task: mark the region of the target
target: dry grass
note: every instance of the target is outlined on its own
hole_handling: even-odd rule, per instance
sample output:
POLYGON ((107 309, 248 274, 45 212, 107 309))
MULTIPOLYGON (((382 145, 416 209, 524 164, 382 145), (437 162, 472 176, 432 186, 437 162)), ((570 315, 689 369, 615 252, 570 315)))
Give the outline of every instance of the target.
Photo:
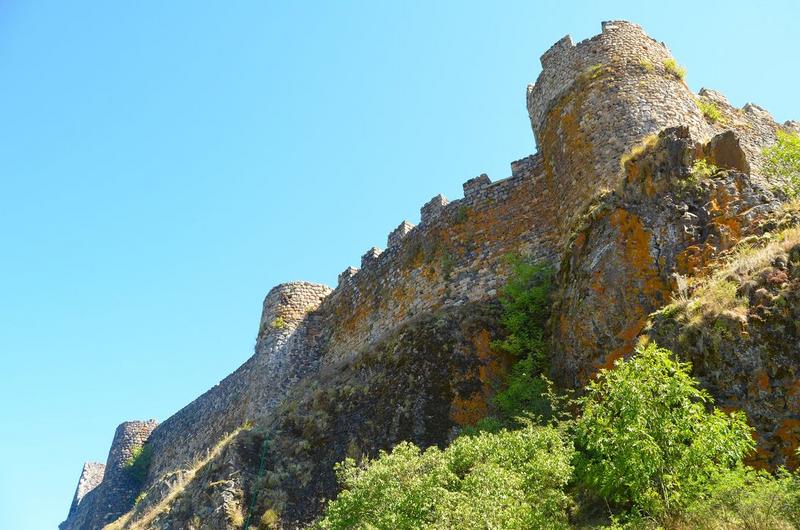
POLYGON ((185 470, 179 474, 175 474, 178 478, 167 494, 156 504, 137 520, 131 522, 135 510, 130 511, 115 521, 105 526, 103 530, 146 530, 158 515, 168 510, 173 502, 184 490, 200 470, 220 454, 223 449, 246 427, 240 427, 224 437, 201 459, 194 462, 190 469, 185 470))
POLYGON ((673 297, 673 302, 666 311, 672 312, 676 310, 683 312, 687 317, 690 324, 696 324, 708 317, 726 313, 743 318, 747 317, 748 301, 737 295, 737 290, 742 281, 769 266, 776 257, 787 254, 789 250, 800 243, 800 226, 785 230, 769 238, 766 244, 756 245, 749 243, 741 243, 730 252, 711 275, 697 280, 693 290, 689 279, 680 276, 676 278, 677 289, 673 297))
POLYGON ((624 174, 626 164, 643 153, 647 150, 655 146, 658 140, 658 135, 656 132, 645 137, 620 158, 620 167, 624 174))

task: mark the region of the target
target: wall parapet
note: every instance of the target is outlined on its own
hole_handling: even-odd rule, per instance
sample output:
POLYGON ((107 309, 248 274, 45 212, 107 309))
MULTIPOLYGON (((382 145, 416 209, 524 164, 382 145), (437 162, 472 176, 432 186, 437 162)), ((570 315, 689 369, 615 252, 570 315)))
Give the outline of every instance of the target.
POLYGON ((414 225, 406 220, 403 220, 398 227, 389 233, 387 240, 387 248, 391 248, 397 246, 401 242, 404 237, 414 229, 414 225))
POLYGON ((420 213, 421 218, 420 223, 422 225, 432 222, 442 211, 449 201, 444 195, 438 194, 422 206, 420 213))
POLYGON ((463 187, 464 197, 467 198, 478 194, 485 188, 491 184, 491 179, 484 173, 465 182, 462 187, 463 187))

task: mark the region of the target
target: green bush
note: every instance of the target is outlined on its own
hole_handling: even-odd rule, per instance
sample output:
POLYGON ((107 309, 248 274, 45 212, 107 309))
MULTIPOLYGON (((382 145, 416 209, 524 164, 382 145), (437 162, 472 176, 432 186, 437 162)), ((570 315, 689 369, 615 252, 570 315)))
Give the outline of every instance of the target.
POLYGON ((715 477, 709 496, 689 507, 685 519, 688 527, 704 530, 736 528, 749 529, 790 530, 800 528, 800 477, 781 470, 774 476, 762 470, 757 470, 744 466, 740 466, 733 470, 724 472, 715 477))
POLYGON ((518 257, 511 258, 512 273, 501 293, 500 300, 503 310, 501 320, 508 334, 505 340, 496 342, 495 346, 522 359, 530 356, 536 368, 541 372, 546 368, 546 350, 544 338, 544 330, 549 314, 549 299, 554 271, 549 265, 528 262, 518 257))
POLYGON ((550 266, 539 263, 532 263, 519 257, 510 257, 512 273, 502 290, 500 298, 502 309, 501 321, 507 333, 506 339, 493 342, 494 346, 517 357, 517 361, 512 368, 507 381, 507 387, 495 395, 493 400, 500 418, 490 418, 478 424, 478 429, 496 431, 499 425, 518 426, 517 416, 532 416, 550 417, 550 407, 543 395, 547 388, 547 382, 541 377, 548 369, 548 355, 545 338, 545 326, 549 316, 550 302, 549 298, 554 271, 550 266))
POLYGON ((777 140, 775 144, 763 150, 764 162, 764 172, 768 177, 777 178, 786 178, 789 183, 788 193, 793 196, 800 194, 800 135, 787 133, 782 131, 777 131, 777 140))
POLYGON ((336 466, 337 475, 344 489, 337 498, 329 503, 323 519, 316 524, 319 529, 466 529, 496 529, 568 528, 567 511, 571 501, 563 491, 573 472, 570 463, 573 453, 571 445, 564 440, 563 433, 555 428, 528 425, 518 430, 458 437, 445 451, 434 447, 422 451, 413 444, 404 442, 396 446, 391 453, 382 452, 378 458, 359 466, 349 459, 336 466))
POLYGON ((637 350, 637 354, 628 361, 620 361, 613 370, 602 370, 595 381, 588 386, 586 395, 580 400, 583 410, 575 425, 576 446, 580 452, 576 467, 580 481, 607 501, 620 506, 634 517, 652 518, 664 524, 680 516, 689 505, 709 495, 715 475, 721 471, 734 468, 753 447, 750 429, 741 413, 726 414, 716 409, 707 410, 713 400, 689 375, 689 365, 672 360, 672 352, 652 345, 637 350))
POLYGON ((507 387, 502 391, 496 394, 493 401, 501 417, 508 423, 513 425, 518 417, 529 415, 550 418, 550 404, 546 397, 547 383, 538 373, 532 358, 529 356, 515 363, 512 368, 507 383, 507 387))

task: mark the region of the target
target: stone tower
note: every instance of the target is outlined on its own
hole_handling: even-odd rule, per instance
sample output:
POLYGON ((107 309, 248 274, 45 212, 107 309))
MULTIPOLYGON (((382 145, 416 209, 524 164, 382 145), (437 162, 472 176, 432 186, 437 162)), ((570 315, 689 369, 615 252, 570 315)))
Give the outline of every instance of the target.
POLYGON ((694 95, 677 72, 676 64, 666 45, 649 37, 640 26, 626 21, 602 22, 602 33, 574 45, 570 37, 566 35, 541 56, 542 70, 535 84, 528 87, 527 96, 528 113, 539 150, 542 155, 549 184, 561 209, 562 228, 567 228, 574 217, 600 188, 613 188, 621 174, 620 158, 650 135, 668 126, 688 125, 695 140, 707 140, 714 133, 696 103, 694 95))

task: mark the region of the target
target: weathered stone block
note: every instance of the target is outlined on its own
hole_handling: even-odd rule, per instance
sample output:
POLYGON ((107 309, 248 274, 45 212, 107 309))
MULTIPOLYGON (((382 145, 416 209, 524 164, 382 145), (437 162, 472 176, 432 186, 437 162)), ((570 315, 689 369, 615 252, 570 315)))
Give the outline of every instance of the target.
POLYGON ((405 220, 400 223, 400 225, 388 235, 387 242, 387 248, 391 248, 398 245, 402 240, 415 226, 406 220, 405 220))
POLYGON ((448 199, 441 194, 438 194, 421 207, 421 220, 420 224, 425 224, 430 222, 438 216, 446 205, 449 203, 448 199))
POLYGON ((464 197, 467 198, 472 197, 491 184, 491 180, 486 174, 482 174, 479 176, 466 181, 463 185, 464 197))
POLYGON ((362 269, 366 267, 370 264, 377 260, 378 257, 382 254, 382 250, 377 247, 373 247, 367 251, 361 258, 361 267, 362 269))

